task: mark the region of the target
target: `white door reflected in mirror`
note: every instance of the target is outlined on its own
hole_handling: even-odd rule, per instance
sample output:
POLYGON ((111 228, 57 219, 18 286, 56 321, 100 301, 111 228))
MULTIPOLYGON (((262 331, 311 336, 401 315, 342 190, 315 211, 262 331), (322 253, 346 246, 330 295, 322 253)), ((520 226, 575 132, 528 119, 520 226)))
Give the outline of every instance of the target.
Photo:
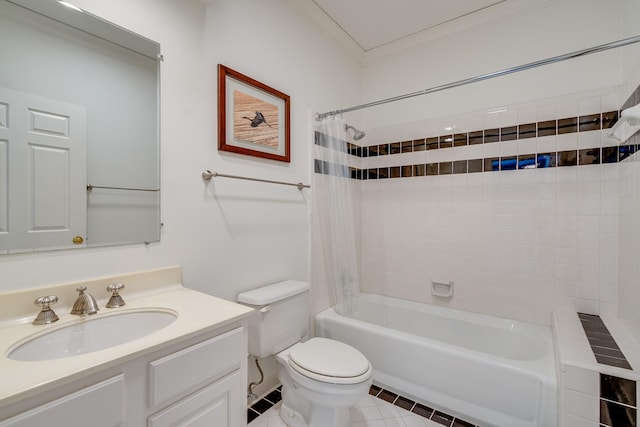
POLYGON ((0 168, 10 173, 1 175, 0 188, 2 203, 9 209, 0 209, 0 248, 9 251, 21 251, 36 247, 63 248, 73 246, 74 236, 86 236, 86 111, 84 107, 0 87, 0 104, 5 106, 0 131, 0 149, 5 153, 1 158, 0 168))

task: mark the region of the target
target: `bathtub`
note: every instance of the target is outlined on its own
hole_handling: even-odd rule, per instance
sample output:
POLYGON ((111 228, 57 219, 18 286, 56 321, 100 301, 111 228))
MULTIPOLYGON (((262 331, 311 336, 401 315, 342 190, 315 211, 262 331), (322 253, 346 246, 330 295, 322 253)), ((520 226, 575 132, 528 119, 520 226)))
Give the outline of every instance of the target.
POLYGON ((372 362, 374 383, 403 395, 484 427, 555 427, 557 398, 554 354, 551 328, 371 294, 359 294, 359 314, 353 318, 339 315, 331 308, 316 315, 316 335, 343 341, 359 349, 372 362))

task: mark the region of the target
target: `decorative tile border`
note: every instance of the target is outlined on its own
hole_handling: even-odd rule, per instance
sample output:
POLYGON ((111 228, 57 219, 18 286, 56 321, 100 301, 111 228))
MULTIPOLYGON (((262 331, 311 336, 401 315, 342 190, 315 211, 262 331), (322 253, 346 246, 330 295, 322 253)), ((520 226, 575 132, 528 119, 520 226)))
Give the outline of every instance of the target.
MULTIPOLYGON (((478 427, 473 424, 429 407, 384 389, 376 385, 372 385, 369 390, 369 394, 408 411, 432 421, 447 427, 478 427)), ((247 410, 247 423, 251 422, 282 400, 281 391, 282 386, 280 385, 266 396, 253 404, 247 410)))
POLYGON ((445 413, 431 408, 427 406, 387 390, 373 384, 370 389, 369 394, 427 419, 447 427, 477 427, 473 424, 445 413))
MULTIPOLYGON (((352 143, 346 143, 349 154, 359 157, 374 157, 429 150, 508 141, 512 141, 538 137, 558 135, 598 130, 611 128, 617 121, 619 115, 618 111, 606 112, 576 117, 565 118, 534 123, 521 124, 507 127, 479 130, 466 133, 459 133, 399 142, 394 142, 362 147, 352 143)), ((324 145, 322 135, 316 135, 316 144, 324 145)))
POLYGON ((601 316, 582 313, 577 313, 597 362, 606 365, 627 369, 632 369, 627 360, 615 341, 613 337, 600 317, 601 316))
POLYGON ((631 380, 626 379, 603 374, 600 374, 600 425, 611 427, 636 427, 637 413, 636 386, 636 382, 631 380))
POLYGON ((269 393, 263 398, 257 401, 250 406, 247 410, 247 424, 249 423, 264 413, 276 404, 282 400, 281 391, 282 386, 281 385, 269 393))
POLYGON ((509 156, 450 161, 434 163, 418 164, 363 169, 334 164, 316 159, 314 161, 314 173, 348 177, 359 180, 370 180, 394 178, 420 177, 425 176, 459 174, 528 169, 537 169, 572 166, 578 166, 617 163, 622 161, 640 150, 640 145, 618 145, 596 148, 540 153, 534 153, 509 156))

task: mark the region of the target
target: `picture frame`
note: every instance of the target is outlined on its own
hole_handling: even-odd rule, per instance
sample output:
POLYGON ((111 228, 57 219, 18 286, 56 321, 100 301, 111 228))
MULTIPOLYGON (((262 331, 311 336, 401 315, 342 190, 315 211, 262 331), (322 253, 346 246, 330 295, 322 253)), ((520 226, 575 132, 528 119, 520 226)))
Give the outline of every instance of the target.
POLYGON ((218 64, 218 150, 290 163, 290 97, 283 93, 256 80, 221 64, 218 64))

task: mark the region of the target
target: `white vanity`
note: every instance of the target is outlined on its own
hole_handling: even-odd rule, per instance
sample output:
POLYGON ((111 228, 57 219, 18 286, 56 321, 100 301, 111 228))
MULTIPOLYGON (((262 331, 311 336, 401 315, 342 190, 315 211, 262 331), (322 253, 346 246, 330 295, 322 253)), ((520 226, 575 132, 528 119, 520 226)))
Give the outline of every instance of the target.
POLYGON ((0 294, 0 345, 3 351, 0 361, 0 426, 27 426, 42 425, 57 426, 84 425, 94 427, 129 426, 244 426, 246 422, 247 343, 247 319, 253 309, 185 288, 181 284, 181 272, 179 266, 156 270, 5 294, 0 294), (57 295, 59 303, 51 307, 59 317, 59 321, 46 325, 32 325, 38 310, 32 302, 43 295, 57 295), (164 313, 171 318, 146 335, 125 343, 118 343, 118 336, 125 336, 145 321, 145 313, 164 313), (85 286, 98 302, 99 313, 89 316, 69 315, 79 286, 85 286), (115 282, 126 284, 121 294, 127 304, 117 308, 105 308, 109 295, 104 288, 115 282), (55 337, 66 331, 69 343, 64 350, 38 351, 39 347, 61 344, 40 336, 55 337), (108 326, 104 329, 81 328, 97 321, 108 326))

